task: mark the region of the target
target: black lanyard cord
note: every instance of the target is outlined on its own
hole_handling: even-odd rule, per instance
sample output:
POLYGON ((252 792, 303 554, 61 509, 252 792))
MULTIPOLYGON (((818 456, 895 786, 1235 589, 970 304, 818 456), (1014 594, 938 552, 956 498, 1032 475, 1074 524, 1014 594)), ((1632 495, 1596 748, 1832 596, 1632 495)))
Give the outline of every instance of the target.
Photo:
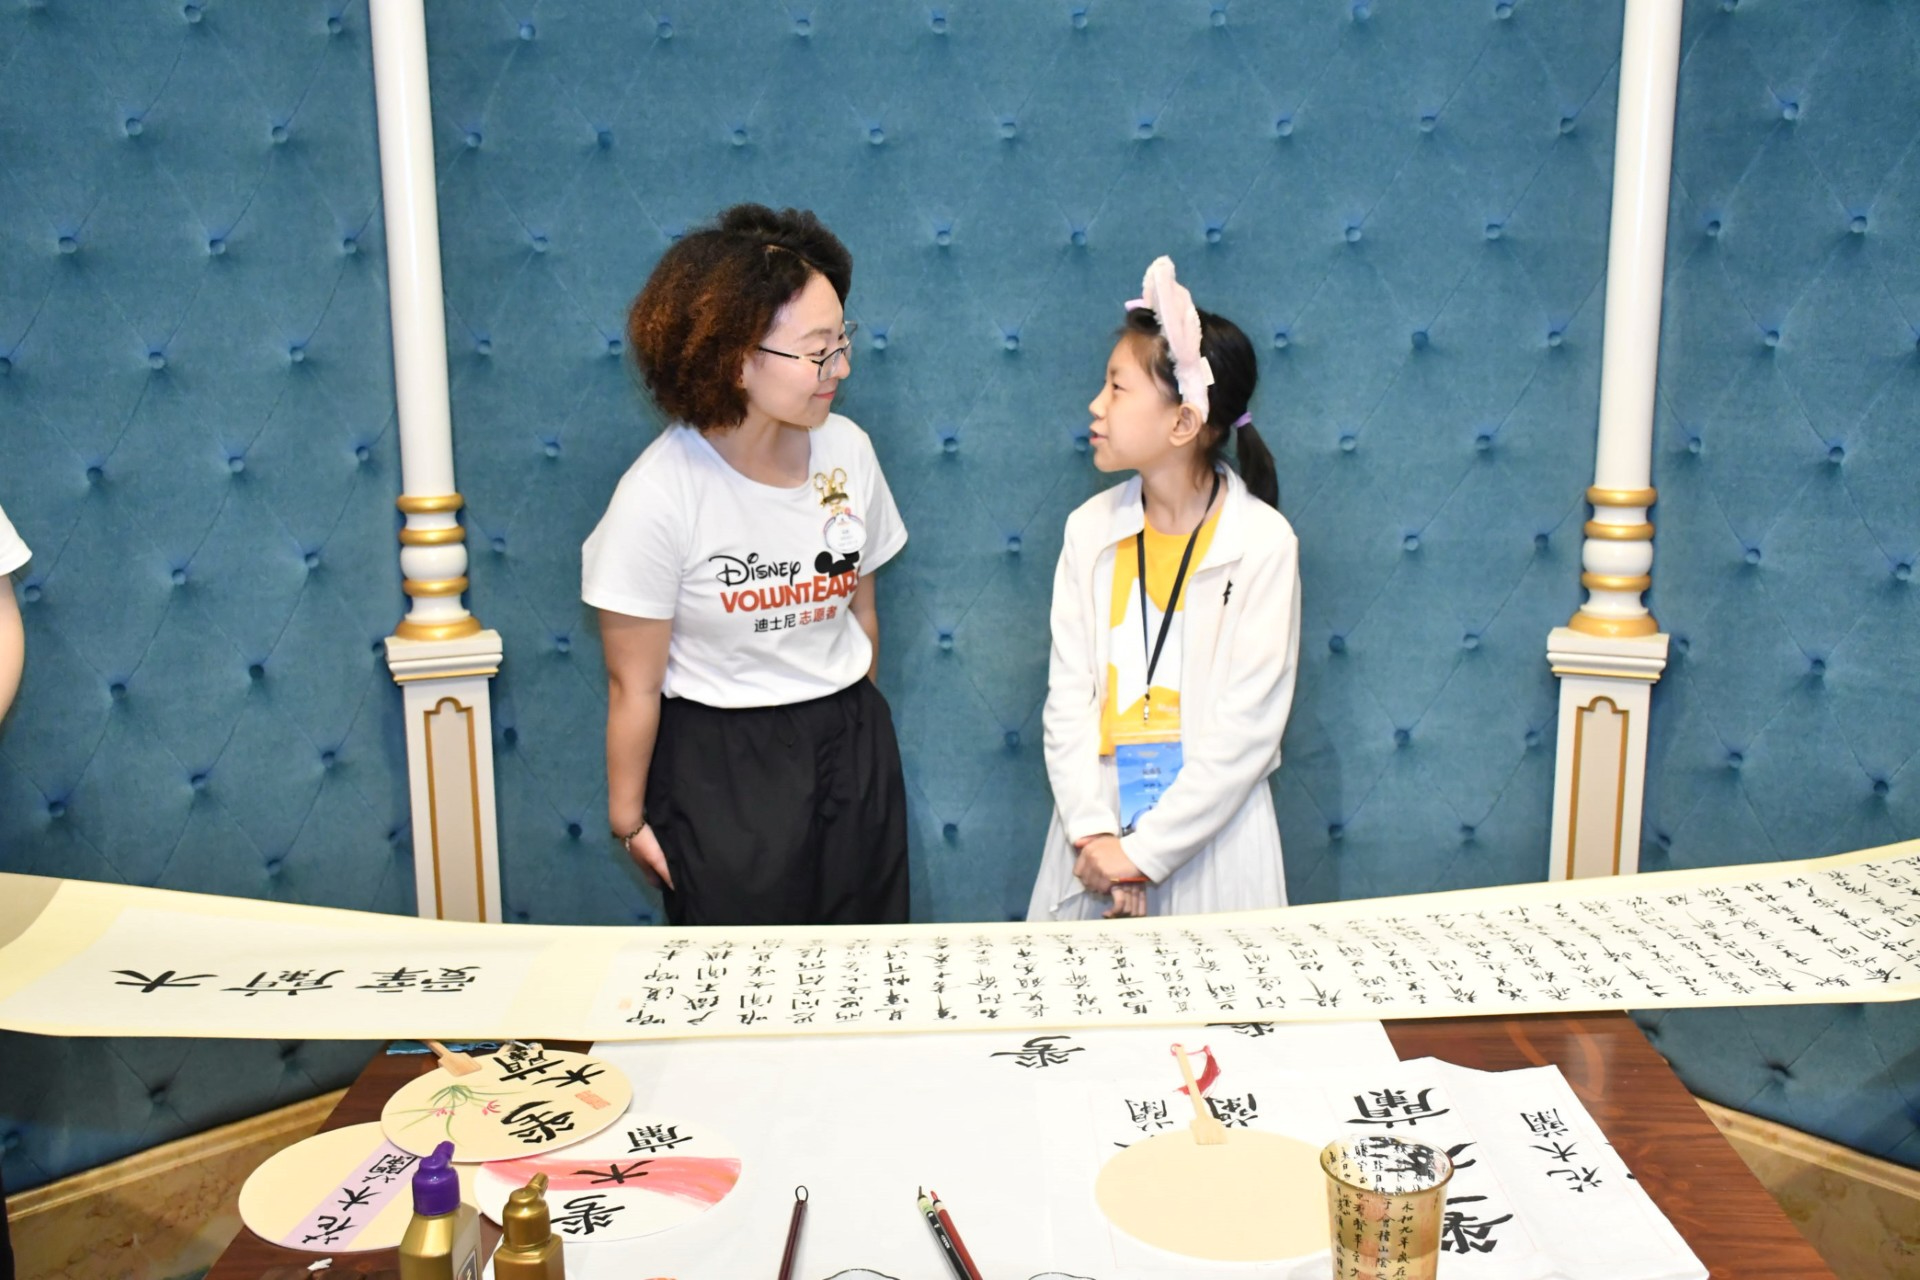
POLYGON ((1145 688, 1143 692, 1143 720, 1150 716, 1150 698, 1153 676, 1167 640, 1182 588, 1200 532, 1204 528, 1221 485, 1220 474, 1215 471, 1208 503, 1201 520, 1189 537, 1174 580, 1156 640, 1151 640, 1148 620, 1149 600, 1147 585, 1147 566, 1144 545, 1144 496, 1143 501, 1143 528, 1136 538, 1138 588, 1140 596, 1143 640, 1143 650, 1147 657, 1145 688))

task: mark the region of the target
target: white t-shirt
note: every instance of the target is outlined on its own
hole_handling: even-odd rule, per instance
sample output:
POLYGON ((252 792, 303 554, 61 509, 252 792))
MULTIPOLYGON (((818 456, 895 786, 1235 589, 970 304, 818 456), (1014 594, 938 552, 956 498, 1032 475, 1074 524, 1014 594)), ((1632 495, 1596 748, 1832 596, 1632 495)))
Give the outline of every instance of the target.
POLYGON ((849 419, 834 414, 810 433, 810 481, 793 490, 761 484, 735 471, 698 430, 671 426, 630 466, 583 550, 582 598, 597 609, 673 622, 663 694, 724 708, 786 705, 836 693, 863 678, 872 662, 872 645, 850 608, 854 587, 903 547, 907 534, 867 435, 849 419), (822 493, 844 493, 843 508, 864 523, 865 544, 850 556, 828 549, 825 526, 835 512, 822 493))
POLYGON ((0 509, 0 575, 8 574, 25 564, 31 556, 31 552, 7 518, 4 509, 0 509))

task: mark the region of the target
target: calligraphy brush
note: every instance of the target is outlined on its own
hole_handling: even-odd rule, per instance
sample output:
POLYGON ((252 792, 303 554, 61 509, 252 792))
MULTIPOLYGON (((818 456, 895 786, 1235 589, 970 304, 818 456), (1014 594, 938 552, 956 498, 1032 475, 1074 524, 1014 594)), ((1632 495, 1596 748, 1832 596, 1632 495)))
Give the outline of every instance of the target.
POLYGON ((434 1053, 440 1066, 453 1076, 463 1076, 480 1070, 480 1064, 467 1054, 451 1050, 439 1041, 429 1039, 421 1042, 434 1053))
POLYGON ((979 1280, 978 1275, 964 1262, 925 1189, 920 1188, 917 1205, 924 1216, 956 1280, 979 1280))
POLYGON ((1229 1141, 1224 1124, 1210 1113, 1204 1101, 1186 1053, 1183 1047, 1175 1046, 1174 1053, 1178 1061, 1195 1114, 1190 1129, 1196 1142, 1201 1145, 1221 1145, 1229 1141))
POLYGON ((971 1257, 951 1217, 936 1191, 929 1190, 927 1194, 930 1198, 932 1211, 944 1230, 967 1273, 969 1280, 983 1280, 979 1269, 971 1257))

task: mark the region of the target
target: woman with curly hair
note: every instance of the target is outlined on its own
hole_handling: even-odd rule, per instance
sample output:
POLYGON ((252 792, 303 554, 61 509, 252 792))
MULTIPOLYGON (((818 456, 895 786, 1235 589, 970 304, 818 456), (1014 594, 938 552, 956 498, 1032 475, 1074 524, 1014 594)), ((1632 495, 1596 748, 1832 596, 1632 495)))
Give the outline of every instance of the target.
POLYGON ((627 335, 651 395, 672 423, 630 466, 583 550, 583 599, 598 610, 609 683, 607 758, 612 835, 663 892, 672 924, 901 923, 909 912, 905 790, 889 707, 871 680, 877 664, 878 626, 872 573, 901 550, 907 535, 866 433, 830 409, 850 363, 852 325, 843 318, 852 265, 847 249, 810 212, 737 205, 667 249, 630 311, 627 335))

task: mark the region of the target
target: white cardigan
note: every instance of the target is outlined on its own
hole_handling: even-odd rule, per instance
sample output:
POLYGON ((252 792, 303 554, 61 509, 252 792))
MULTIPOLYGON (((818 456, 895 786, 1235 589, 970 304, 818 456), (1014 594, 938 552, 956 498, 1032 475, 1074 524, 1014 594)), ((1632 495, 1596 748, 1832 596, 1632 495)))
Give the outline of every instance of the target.
MULTIPOLYGON (((1226 496, 1209 549, 1184 588, 1181 696, 1183 766, 1177 780, 1121 843, 1129 858, 1149 879, 1148 912, 1174 914, 1285 905, 1286 898, 1278 828, 1266 779, 1281 763, 1280 743, 1290 712, 1297 666, 1300 608, 1297 538, 1285 517, 1250 494, 1236 472, 1225 471, 1226 496)), ((1111 905, 1108 898, 1086 895, 1072 875, 1075 839, 1118 831, 1117 779, 1111 758, 1098 754, 1108 661, 1115 548, 1145 525, 1138 477, 1093 497, 1070 515, 1056 572, 1051 615, 1052 649, 1044 717, 1045 755, 1056 806, 1028 913, 1031 921, 1098 917, 1111 905)))

